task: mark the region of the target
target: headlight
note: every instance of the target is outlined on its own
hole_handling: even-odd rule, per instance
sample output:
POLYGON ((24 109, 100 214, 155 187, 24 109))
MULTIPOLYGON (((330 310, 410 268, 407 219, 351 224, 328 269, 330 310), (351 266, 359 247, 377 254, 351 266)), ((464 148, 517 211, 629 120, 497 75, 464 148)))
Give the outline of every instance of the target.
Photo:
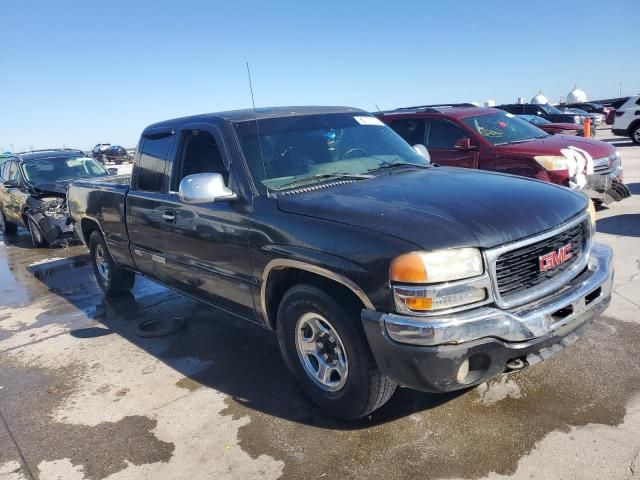
POLYGON ((542 155, 540 156, 534 156, 534 160, 544 168, 549 171, 560 170, 569 170, 569 163, 567 158, 563 156, 549 155, 542 155))
POLYGON ((479 250, 474 248, 462 248, 430 252, 413 252, 402 255, 393 260, 390 269, 390 280, 394 282, 393 291, 396 310, 403 313, 426 313, 439 310, 445 310, 482 301, 487 299, 488 275, 482 276, 484 269, 482 256, 479 250))
POLYGON ((431 252, 412 252, 397 257, 392 261, 390 269, 390 278, 392 282, 411 283, 436 283, 464 279, 480 275, 484 272, 482 256, 477 248, 460 248, 458 249, 443 250, 431 252))

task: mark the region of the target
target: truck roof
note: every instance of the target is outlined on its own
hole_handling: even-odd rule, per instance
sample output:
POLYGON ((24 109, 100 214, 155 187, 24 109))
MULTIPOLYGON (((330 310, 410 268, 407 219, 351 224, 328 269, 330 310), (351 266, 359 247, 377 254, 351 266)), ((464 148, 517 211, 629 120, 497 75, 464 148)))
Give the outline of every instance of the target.
POLYGON ((339 113, 368 113, 363 110, 351 107, 337 106, 285 106, 281 107, 262 107, 254 109, 246 109, 216 112, 172 119, 152 124, 146 128, 153 128, 171 126, 177 123, 184 123, 185 120, 196 121, 203 121, 217 118, 221 118, 230 122, 240 122, 260 119, 298 116, 339 113))

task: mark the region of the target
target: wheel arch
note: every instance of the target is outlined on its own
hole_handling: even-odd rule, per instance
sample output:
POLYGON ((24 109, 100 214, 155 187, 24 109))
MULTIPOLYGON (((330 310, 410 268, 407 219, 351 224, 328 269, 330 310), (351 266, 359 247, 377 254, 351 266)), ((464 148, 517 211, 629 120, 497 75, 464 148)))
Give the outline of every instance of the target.
POLYGON ((104 237, 102 230, 97 220, 93 219, 89 217, 83 217, 80 221, 80 232, 82 236, 80 239, 84 244, 88 246, 90 237, 93 231, 98 231, 104 237))
POLYGON ((283 259, 275 259, 268 263, 265 269, 260 294, 261 309, 265 325, 272 330, 277 329, 277 310, 281 300, 287 290, 294 285, 302 283, 308 283, 334 294, 338 295, 347 302, 348 307, 371 310, 375 310, 373 304, 361 288, 348 278, 331 270, 311 264, 295 260, 283 259))
POLYGON ((628 134, 629 135, 631 135, 633 133, 634 129, 640 126, 640 118, 633 120, 630 124, 627 130, 628 134))

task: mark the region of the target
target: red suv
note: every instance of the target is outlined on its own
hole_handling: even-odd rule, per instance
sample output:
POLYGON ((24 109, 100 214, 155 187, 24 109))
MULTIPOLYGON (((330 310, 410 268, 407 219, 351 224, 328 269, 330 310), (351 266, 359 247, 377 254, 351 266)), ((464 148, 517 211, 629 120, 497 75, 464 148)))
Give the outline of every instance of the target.
POLYGON ((442 165, 489 170, 535 178, 570 187, 575 174, 571 172, 571 162, 566 156, 575 152, 586 160, 584 152, 593 158, 593 175, 587 175, 587 185, 581 189, 596 201, 607 203, 631 196, 629 190, 622 182, 623 171, 619 154, 613 146, 604 142, 569 135, 551 135, 514 115, 498 109, 477 107, 471 104, 436 105, 402 108, 375 114, 412 145, 421 144, 426 146, 433 162, 442 165))

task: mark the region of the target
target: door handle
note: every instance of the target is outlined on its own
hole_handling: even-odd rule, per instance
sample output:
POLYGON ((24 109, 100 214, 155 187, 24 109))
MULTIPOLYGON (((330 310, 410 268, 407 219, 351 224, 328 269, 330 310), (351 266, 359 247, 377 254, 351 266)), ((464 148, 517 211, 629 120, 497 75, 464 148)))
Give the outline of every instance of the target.
POLYGON ((168 223, 172 223, 175 222, 175 212, 170 210, 166 210, 162 212, 162 217, 164 221, 168 223))

